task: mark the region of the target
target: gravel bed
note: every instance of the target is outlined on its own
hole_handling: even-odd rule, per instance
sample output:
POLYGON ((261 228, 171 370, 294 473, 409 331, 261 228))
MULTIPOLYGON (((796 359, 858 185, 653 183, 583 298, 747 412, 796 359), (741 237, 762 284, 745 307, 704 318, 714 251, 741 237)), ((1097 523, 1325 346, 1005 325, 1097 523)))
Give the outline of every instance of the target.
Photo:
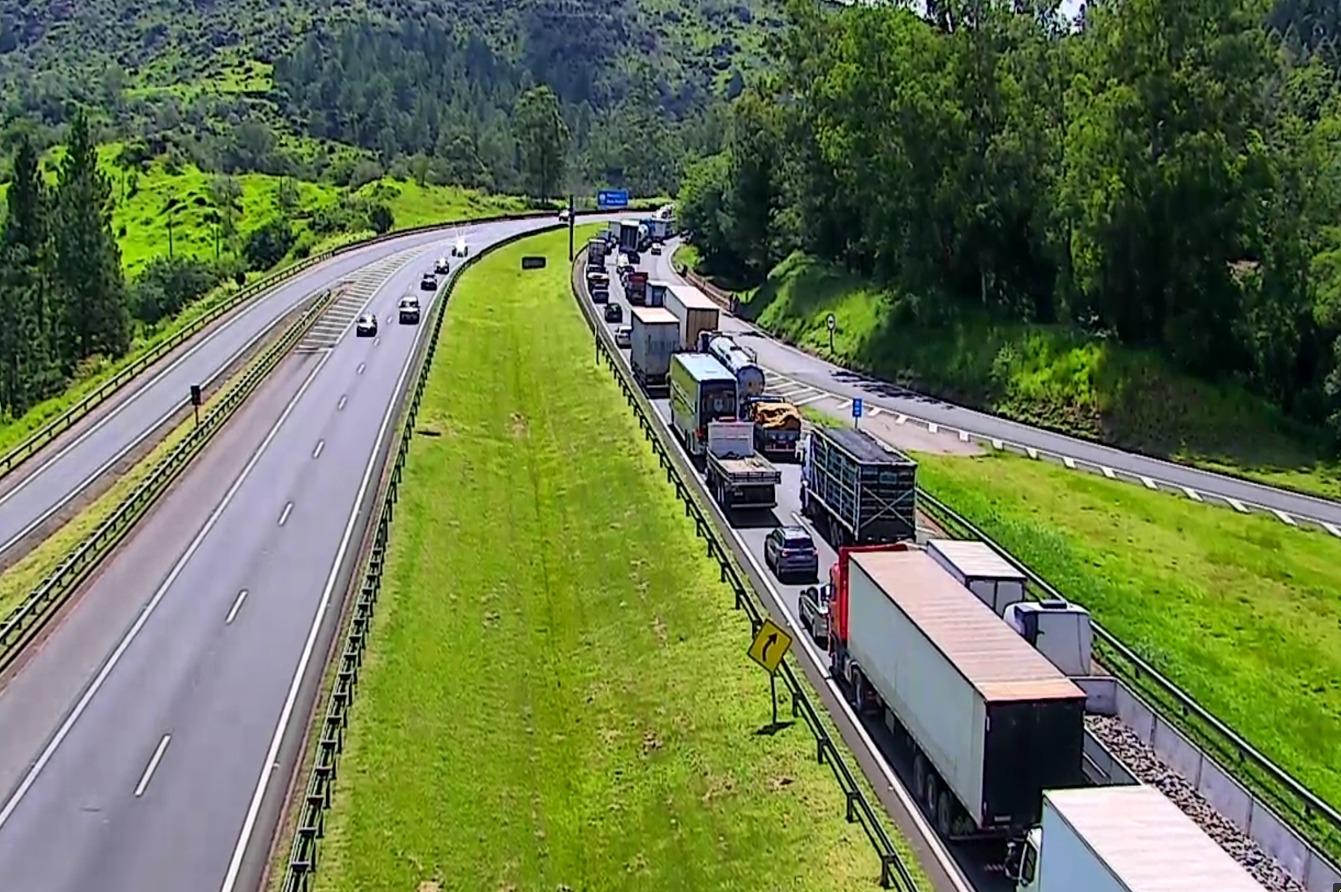
POLYGON ((1292 877, 1251 839, 1215 810, 1188 781, 1162 761, 1129 729, 1114 717, 1089 716, 1086 720, 1087 728, 1110 752, 1124 763, 1140 781, 1158 789, 1190 817, 1213 839, 1270 892, 1306 892, 1303 886, 1292 877))

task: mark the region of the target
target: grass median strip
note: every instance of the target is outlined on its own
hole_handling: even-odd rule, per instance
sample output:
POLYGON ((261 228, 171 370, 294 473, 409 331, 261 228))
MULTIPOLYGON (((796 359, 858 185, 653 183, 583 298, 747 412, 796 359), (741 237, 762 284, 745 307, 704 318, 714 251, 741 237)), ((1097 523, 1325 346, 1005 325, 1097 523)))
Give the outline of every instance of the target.
POLYGON ((770 719, 767 678, 745 658, 748 630, 688 525, 607 371, 592 362, 590 337, 568 295, 567 234, 559 232, 504 249, 466 273, 453 297, 404 479, 374 634, 348 736, 317 879, 321 889, 545 888, 834 889, 874 885, 879 865, 859 826, 845 823, 842 798, 802 724, 759 734, 770 719), (547 269, 521 273, 521 254, 548 254, 547 269))

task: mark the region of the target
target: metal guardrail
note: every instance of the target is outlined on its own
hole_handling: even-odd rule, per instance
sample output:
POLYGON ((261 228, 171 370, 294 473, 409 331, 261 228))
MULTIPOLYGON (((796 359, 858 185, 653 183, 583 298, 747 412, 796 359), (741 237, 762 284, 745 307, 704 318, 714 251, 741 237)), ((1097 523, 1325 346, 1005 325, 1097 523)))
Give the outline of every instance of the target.
POLYGON ((5 669, 39 631, 65 600, 100 562, 127 534, 181 472, 253 392, 287 352, 307 331, 330 302, 332 292, 326 288, 274 344, 270 346, 218 400, 191 430, 78 546, 74 548, 0 624, 0 670, 5 669))
MULTIPOLYGON (((1227 773, 1270 802, 1284 816, 1290 816, 1294 827, 1335 858, 1341 851, 1341 813, 1268 758, 1104 628, 1091 621, 1097 650, 1104 666, 1128 686, 1150 698, 1150 705, 1204 747, 1227 773)), ((1071 600, 1031 569, 1013 557, 980 528, 919 487, 920 508, 950 531, 982 540, 1028 579, 1034 597, 1071 600)))
MULTIPOLYGON (((0 458, 0 479, 6 476, 157 362, 210 325, 242 304, 294 277, 299 273, 336 256, 383 242, 444 228, 490 222, 538 218, 553 215, 551 210, 485 216, 456 221, 448 221, 400 229, 381 235, 348 243, 308 257, 246 286, 168 338, 158 343, 80 400, 34 432, 0 458)), ((593 210, 580 210, 576 215, 587 216, 606 212, 593 210)))
POLYGON ((506 238, 469 257, 433 305, 430 330, 399 437, 395 458, 387 481, 360 588, 353 608, 325 714, 317 732, 316 751, 311 773, 303 791, 303 798, 282 886, 285 892, 307 892, 318 866, 319 844, 325 833, 325 813, 331 806, 339 759, 343 751, 349 716, 359 679, 376 604, 381 588, 386 556, 395 509, 418 414, 435 355, 449 297, 465 270, 484 256, 519 239, 559 228, 544 227, 506 238))
MULTIPOLYGON (((707 557, 718 561, 720 580, 728 584, 733 591, 735 607, 745 612, 749 619, 752 635, 758 632, 766 612, 715 530, 713 522, 703 509, 684 475, 693 471, 680 465, 682 461, 652 417, 653 410, 629 372, 620 367, 608 333, 596 318, 589 302, 583 299, 580 281, 584 250, 576 260, 571 284, 574 296, 593 333, 597 360, 605 361, 621 390, 669 483, 684 504, 686 516, 693 520, 696 535, 707 542, 707 557)), ((903 892, 915 892, 917 887, 892 842, 788 661, 779 665, 779 673, 790 696, 792 717, 801 717, 816 739, 816 760, 829 766, 846 800, 846 819, 861 826, 880 860, 880 885, 885 888, 896 888, 903 892)))

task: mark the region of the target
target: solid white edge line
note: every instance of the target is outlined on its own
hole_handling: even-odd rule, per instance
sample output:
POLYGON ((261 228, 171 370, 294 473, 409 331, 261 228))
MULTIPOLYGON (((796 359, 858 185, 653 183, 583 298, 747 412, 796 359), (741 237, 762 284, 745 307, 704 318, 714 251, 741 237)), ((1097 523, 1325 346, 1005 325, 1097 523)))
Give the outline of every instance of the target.
POLYGON ((148 602, 67 717, 0 812, 0 829, 4 826, 65 738, 78 720, 163 598, 215 525, 265 451, 324 363, 324 358, 313 369, 234 482, 148 602))
POLYGON ((294 506, 293 501, 287 501, 278 520, 278 526, 284 526, 294 506))
POLYGON ((171 739, 171 734, 164 734, 153 754, 134 792, 134 797, 139 799, 145 791, 171 739))
POLYGON ((332 354, 327 353, 317 362, 233 483, 145 606, 100 670, 0 811, 0 830, 5 825, 76 723, 177 578, 216 524, 291 413, 332 354))
POLYGON ((381 424, 338 550, 330 571, 266 757, 262 762, 258 782, 241 830, 220 892, 231 892, 236 884, 278 753, 293 713, 296 702, 315 644, 357 522, 374 470, 378 463, 382 444, 391 421, 401 402, 398 398, 417 352, 418 342, 417 338, 401 372, 381 424))
POLYGON ((225 620, 225 625, 231 625, 240 609, 250 590, 244 588, 240 590, 225 620))

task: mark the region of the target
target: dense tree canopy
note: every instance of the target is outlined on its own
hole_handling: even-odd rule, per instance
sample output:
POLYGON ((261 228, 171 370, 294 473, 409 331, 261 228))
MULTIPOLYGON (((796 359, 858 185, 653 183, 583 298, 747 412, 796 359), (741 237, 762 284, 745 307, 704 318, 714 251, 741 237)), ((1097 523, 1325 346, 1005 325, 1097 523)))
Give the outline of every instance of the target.
POLYGON ((1326 14, 1295 12, 1320 23, 1305 46, 1283 34, 1284 2, 1268 23, 1268 7, 1246 0, 1116 0, 1091 4, 1081 30, 1070 30, 1047 0, 940 0, 929 20, 899 8, 853 8, 831 16, 796 0, 779 81, 737 102, 724 151, 695 163, 686 173, 681 212, 709 263, 757 276, 796 246, 892 281, 938 317, 962 300, 1025 320, 1068 321, 1132 344, 1157 346, 1194 373, 1240 378, 1289 411, 1316 422, 1341 416, 1341 96, 1325 53, 1326 14))

